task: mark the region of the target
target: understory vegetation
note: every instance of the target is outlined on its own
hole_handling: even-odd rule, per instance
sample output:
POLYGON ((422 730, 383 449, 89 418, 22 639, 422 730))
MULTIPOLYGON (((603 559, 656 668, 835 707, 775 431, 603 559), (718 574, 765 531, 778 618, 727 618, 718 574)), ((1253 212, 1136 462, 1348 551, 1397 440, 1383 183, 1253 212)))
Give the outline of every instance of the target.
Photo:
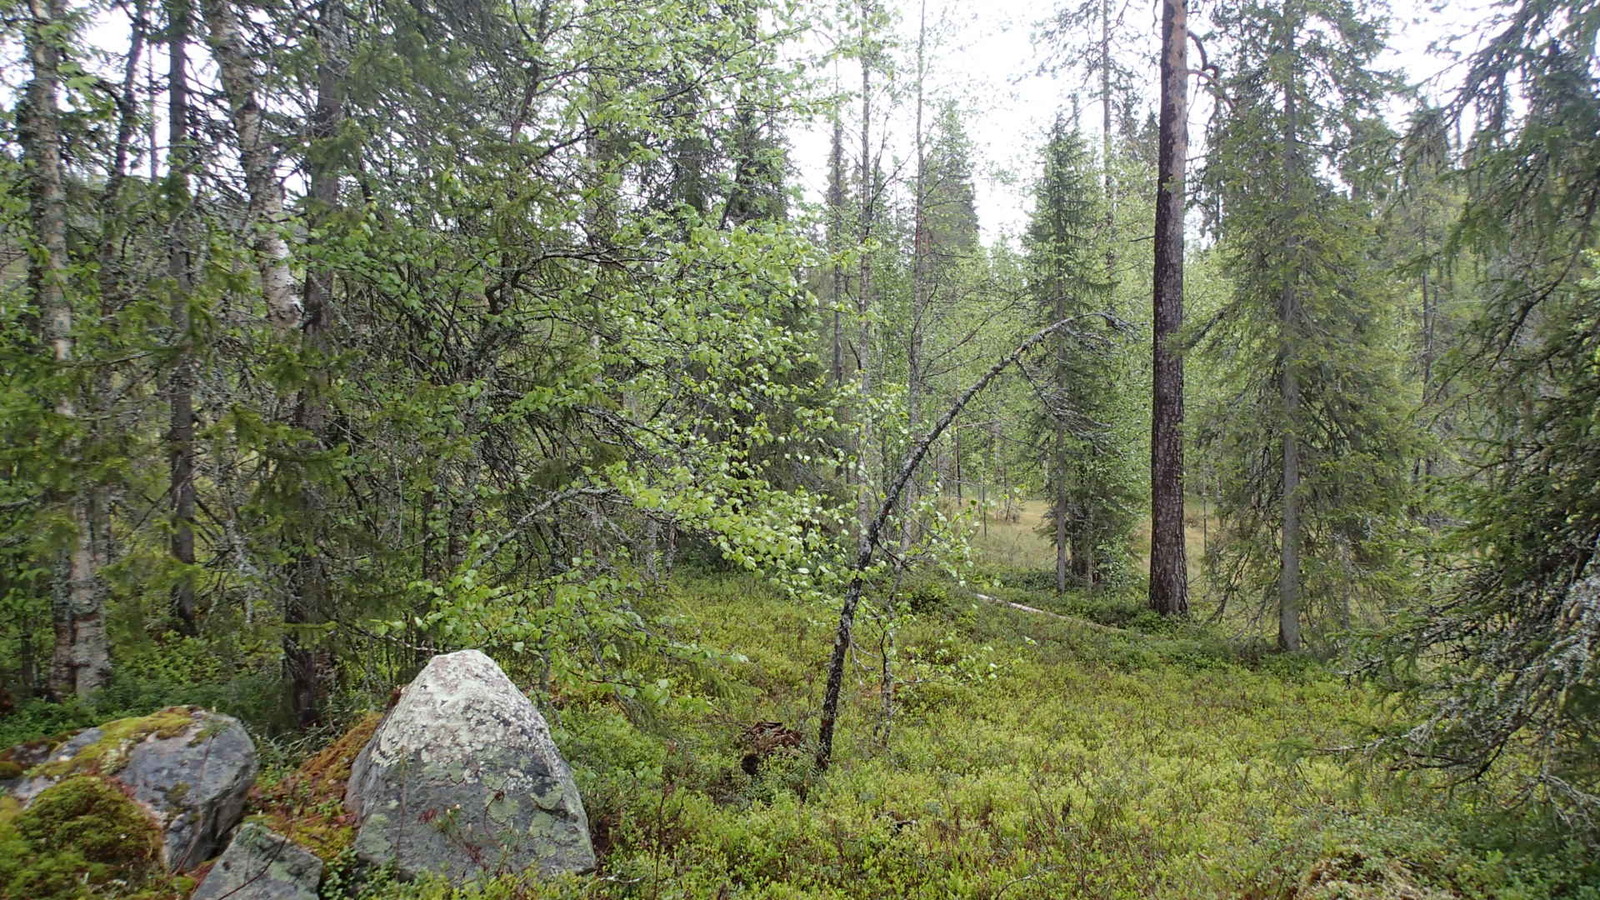
MULTIPOLYGON (((577 774, 602 862, 597 874, 549 881, 512 873, 472 886, 401 882, 358 866, 348 851, 354 822, 343 809, 344 776, 378 718, 356 710, 382 696, 348 697, 345 720, 311 735, 263 742, 270 763, 248 811, 330 861, 326 898, 753 897, 1054 897, 1467 898, 1600 897, 1600 868, 1584 841, 1539 807, 1509 806, 1494 782, 1446 786, 1442 777, 1394 768, 1362 748, 1408 721, 1407 711, 1314 658, 1252 651, 1217 629, 1165 621, 1125 591, 1054 595, 1048 569, 975 570, 966 582, 923 579, 903 592, 890 646, 882 616, 872 615, 850 667, 841 743, 826 779, 813 770, 808 740, 763 747, 749 737, 763 723, 810 734, 815 721, 816 666, 832 636, 827 609, 789 602, 756 577, 687 571, 653 592, 640 608, 695 657, 638 662, 640 675, 661 680, 662 694, 647 701, 602 683, 549 696, 541 705, 577 774), (891 653, 892 700, 885 720, 881 655, 891 653)), ((39 879, 79 863, 20 843, 5 865, 39 879)), ((0 825, 0 840, 19 842, 53 819, 37 805, 0 825)), ((171 683, 172 697, 228 693, 222 682, 171 683)), ((538 675, 532 659, 512 655, 499 660, 519 683, 538 675)), ((12 738, 61 724, 51 718, 11 718, 12 738)), ((20 892, 14 879, 11 896, 79 896, 40 888, 20 892)))

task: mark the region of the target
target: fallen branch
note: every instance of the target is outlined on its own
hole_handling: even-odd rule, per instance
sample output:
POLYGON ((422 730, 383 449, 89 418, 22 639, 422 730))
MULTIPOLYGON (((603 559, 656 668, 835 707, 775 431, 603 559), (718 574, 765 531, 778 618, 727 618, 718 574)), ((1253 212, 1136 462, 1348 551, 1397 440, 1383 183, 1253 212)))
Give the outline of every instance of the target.
POLYGON ((983 601, 1021 611, 1037 614, 1064 621, 1069 621, 1074 619, 1068 616, 1010 601, 1003 600, 980 593, 975 593, 974 596, 983 601))

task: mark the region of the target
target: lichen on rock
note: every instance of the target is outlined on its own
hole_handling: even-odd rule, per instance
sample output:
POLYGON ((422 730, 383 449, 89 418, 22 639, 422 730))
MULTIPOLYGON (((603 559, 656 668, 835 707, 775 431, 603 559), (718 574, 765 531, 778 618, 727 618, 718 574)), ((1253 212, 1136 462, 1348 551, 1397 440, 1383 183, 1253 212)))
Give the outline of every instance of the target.
POLYGON ((226 850, 201 883, 190 900, 316 900, 324 863, 313 854, 281 835, 256 822, 248 822, 240 827, 226 850))
POLYGON ((493 661, 477 650, 436 656, 401 695, 355 763, 345 801, 360 823, 354 847, 363 860, 395 864, 402 875, 438 874, 457 880, 531 870, 549 874, 589 870, 595 862, 586 815, 570 770, 552 740, 542 715, 493 661))

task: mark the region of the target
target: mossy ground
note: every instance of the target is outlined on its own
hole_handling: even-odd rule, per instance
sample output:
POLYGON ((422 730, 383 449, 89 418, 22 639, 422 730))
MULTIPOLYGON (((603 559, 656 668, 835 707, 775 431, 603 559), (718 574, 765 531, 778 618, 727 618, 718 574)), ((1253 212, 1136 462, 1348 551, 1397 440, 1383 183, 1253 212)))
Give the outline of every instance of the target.
MULTIPOLYGON (((323 897, 417 900, 559 897, 630 898, 1282 898, 1286 900, 1437 900, 1472 897, 1600 899, 1595 850, 1524 811, 1499 807, 1485 790, 1446 787, 1337 748, 1356 746, 1403 714, 1376 693, 1302 656, 1243 655, 1216 633, 1151 617, 1133 593, 1050 595, 1040 572, 1004 561, 978 589, 920 576, 909 581, 892 637, 875 606, 865 606, 850 667, 835 765, 823 778, 810 771, 809 748, 778 747, 750 774, 742 735, 755 723, 774 722, 812 736, 836 608, 785 601, 752 577, 687 573, 662 589, 645 611, 666 637, 717 652, 627 660, 637 678, 669 681, 672 701, 648 706, 614 684, 572 682, 539 701, 578 776, 602 861, 598 873, 550 881, 509 877, 472 885, 405 883, 354 868, 348 848, 354 824, 341 805, 350 764, 378 722, 374 713, 297 766, 272 765, 248 812, 330 860, 323 897), (881 654, 892 647, 892 716, 885 730, 881 654), (1038 606, 1054 615, 1016 611, 993 600, 1038 606)), ((0 855, 13 861, 36 855, 12 812, 0 825, 0 855)), ((146 885, 90 886, 71 897, 176 890, 160 879, 146 885)), ((536 659, 499 658, 519 684, 536 682, 536 659)), ((1024 564, 1038 555, 1019 531, 1014 542, 1024 564)))
MULTIPOLYGON (((603 859, 598 876, 543 884, 504 879, 471 889, 441 884, 367 886, 368 895, 393 898, 492 897, 1009 898, 1425 898, 1550 896, 1600 898, 1600 873, 1579 845, 1550 845, 1551 832, 1519 819, 1542 844, 1529 852, 1501 827, 1513 820, 1475 794, 1395 773, 1358 755, 1327 751, 1360 743, 1392 715, 1376 695, 1304 659, 1271 658, 1248 665, 1204 629, 1155 622, 1149 632, 1008 610, 951 586, 921 597, 922 612, 896 620, 893 719, 885 737, 880 672, 885 622, 868 616, 858 633, 834 768, 823 778, 812 774, 806 753, 772 755, 754 777, 742 771, 740 735, 753 722, 776 721, 813 735, 834 610, 787 604, 751 579, 721 576, 679 579, 652 612, 676 622, 676 636, 739 656, 729 663, 660 669, 683 702, 658 709, 636 709, 603 688, 560 697, 550 712, 558 741, 576 768, 603 859)), ((1137 602, 1113 595, 1059 601, 1018 588, 984 588, 1012 600, 1115 620, 1137 602)))
POLYGON ((251 799, 251 807, 262 824, 298 843, 327 862, 336 861, 354 841, 354 818, 344 809, 343 798, 353 762, 374 732, 382 717, 377 713, 371 713, 360 720, 342 736, 304 761, 297 769, 268 786, 258 786, 251 799))

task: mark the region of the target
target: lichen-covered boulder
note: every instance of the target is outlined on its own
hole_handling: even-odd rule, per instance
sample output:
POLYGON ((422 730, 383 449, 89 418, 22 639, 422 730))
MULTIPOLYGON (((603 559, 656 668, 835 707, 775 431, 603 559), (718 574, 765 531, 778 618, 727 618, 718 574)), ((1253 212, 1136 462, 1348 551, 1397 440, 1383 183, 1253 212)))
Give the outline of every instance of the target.
POLYGON ((435 657, 400 696, 354 764, 346 795, 346 805, 357 817, 356 853, 371 863, 394 863, 407 878, 431 872, 459 880, 510 872, 537 871, 547 874, 588 870, 595 864, 585 811, 569 768, 552 741, 544 718, 495 663, 479 651, 464 651, 435 657))
POLYGON ((287 838, 255 822, 248 822, 240 827, 226 850, 213 866, 190 900, 316 900, 323 869, 323 861, 287 838))
POLYGON ((8 793, 26 807, 47 789, 71 776, 92 775, 115 785, 147 812, 162 832, 161 861, 169 871, 181 871, 203 862, 221 849, 224 838, 238 822, 257 769, 257 755, 250 736, 234 718, 191 707, 172 707, 148 716, 119 720, 78 732, 44 752, 8 753, 13 758, 27 758, 30 764, 20 777, 8 783, 8 793))

